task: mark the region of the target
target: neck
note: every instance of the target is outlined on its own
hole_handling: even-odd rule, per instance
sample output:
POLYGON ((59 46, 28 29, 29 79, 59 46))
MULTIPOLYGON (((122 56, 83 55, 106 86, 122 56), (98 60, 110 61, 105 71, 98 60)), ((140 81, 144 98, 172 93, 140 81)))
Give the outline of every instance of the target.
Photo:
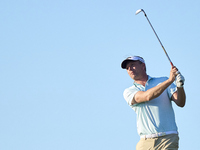
POLYGON ((141 85, 145 86, 146 82, 147 82, 148 78, 147 74, 143 76, 143 77, 138 80, 134 80, 137 84, 141 84, 141 85))

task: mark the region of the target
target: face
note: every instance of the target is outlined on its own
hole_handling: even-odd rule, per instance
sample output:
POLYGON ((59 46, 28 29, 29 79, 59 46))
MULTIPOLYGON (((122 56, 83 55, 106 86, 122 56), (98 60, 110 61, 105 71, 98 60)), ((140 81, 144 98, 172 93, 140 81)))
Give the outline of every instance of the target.
POLYGON ((129 75, 133 80, 137 80, 141 79, 145 72, 146 75, 145 66, 145 64, 140 62, 141 61, 131 61, 127 63, 126 68, 127 72, 129 75))

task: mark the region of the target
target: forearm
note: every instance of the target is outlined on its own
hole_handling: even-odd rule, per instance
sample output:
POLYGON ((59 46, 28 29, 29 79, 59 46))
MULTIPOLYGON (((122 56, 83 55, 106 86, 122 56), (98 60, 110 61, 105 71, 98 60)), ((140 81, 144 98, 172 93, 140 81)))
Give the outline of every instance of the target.
POLYGON ((147 100, 149 101, 155 98, 156 98, 162 94, 165 89, 167 89, 168 86, 172 84, 172 80, 171 82, 169 79, 160 84, 146 91, 147 93, 146 92, 147 96, 147 100))
POLYGON ((184 107, 185 105, 186 99, 186 95, 183 87, 179 88, 177 86, 177 94, 174 96, 177 96, 173 98, 175 99, 173 99, 176 104, 181 107, 184 107))
POLYGON ((141 91, 137 92, 134 98, 133 103, 134 101, 134 99, 136 103, 139 103, 149 101, 161 95, 166 88, 171 84, 172 84, 173 80, 167 79, 169 80, 167 80, 156 86, 146 91, 141 91))

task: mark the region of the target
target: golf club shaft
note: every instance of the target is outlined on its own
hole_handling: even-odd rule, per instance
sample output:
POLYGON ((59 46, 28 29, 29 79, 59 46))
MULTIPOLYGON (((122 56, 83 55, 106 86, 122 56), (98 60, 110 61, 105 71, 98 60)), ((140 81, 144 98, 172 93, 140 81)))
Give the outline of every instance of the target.
MULTIPOLYGON (((140 13, 141 12, 143 12, 146 18, 154 32, 154 33, 156 36, 158 40, 161 45, 161 46, 163 49, 172 67, 174 66, 167 53, 159 38, 153 27, 148 18, 144 10, 142 9, 140 9, 136 11, 136 15, 140 13)), ((182 82, 182 87, 184 83, 183 81, 179 81, 182 82)), ((179 71, 178 74, 180 73, 179 71)))
POLYGON ((146 14, 147 13, 144 13, 146 18, 150 25, 152 29, 158 40, 166 55, 171 65, 172 67, 173 65, 173 64, 166 51, 158 36, 153 27, 146 14))

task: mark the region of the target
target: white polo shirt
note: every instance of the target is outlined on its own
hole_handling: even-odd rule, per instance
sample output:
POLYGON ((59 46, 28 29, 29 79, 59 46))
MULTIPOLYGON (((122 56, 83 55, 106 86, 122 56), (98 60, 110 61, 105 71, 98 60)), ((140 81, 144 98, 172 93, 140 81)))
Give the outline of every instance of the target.
POLYGON ((160 96, 150 101, 131 105, 131 102, 135 94, 139 91, 146 91, 151 88, 154 87, 168 79, 167 77, 153 78, 149 76, 148 75, 148 80, 145 86, 138 84, 134 82, 133 86, 130 87, 126 89, 125 90, 123 94, 125 99, 130 107, 136 112, 137 116, 137 130, 139 135, 146 135, 153 134, 161 132, 173 131, 177 131, 177 124, 176 126, 174 111, 172 107, 171 99, 172 95, 176 90, 176 88, 175 84, 171 84, 160 96))

